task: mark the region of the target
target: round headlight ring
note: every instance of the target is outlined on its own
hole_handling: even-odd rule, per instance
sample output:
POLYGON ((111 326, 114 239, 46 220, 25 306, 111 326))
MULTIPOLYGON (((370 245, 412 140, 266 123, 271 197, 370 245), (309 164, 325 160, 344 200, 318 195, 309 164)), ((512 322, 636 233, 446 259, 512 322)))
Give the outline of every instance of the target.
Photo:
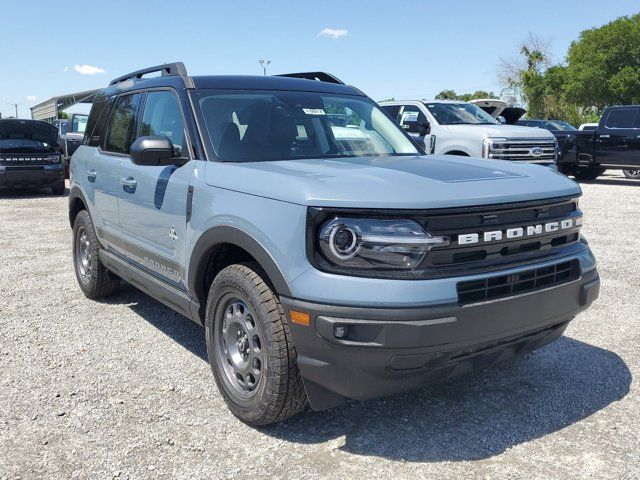
POLYGON ((348 260, 356 256, 360 249, 360 242, 356 231, 342 224, 332 226, 328 240, 330 252, 338 259, 343 260, 348 260), (346 246, 336 243, 343 238, 346 239, 346 246), (344 238, 345 235, 349 237, 344 238))

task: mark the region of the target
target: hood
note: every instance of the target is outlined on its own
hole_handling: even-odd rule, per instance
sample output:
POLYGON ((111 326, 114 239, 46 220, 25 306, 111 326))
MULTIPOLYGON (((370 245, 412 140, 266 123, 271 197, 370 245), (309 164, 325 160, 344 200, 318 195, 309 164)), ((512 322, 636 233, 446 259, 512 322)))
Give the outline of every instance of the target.
POLYGON ((440 126, 451 132, 461 136, 468 136, 473 135, 474 137, 478 136, 512 138, 544 138, 548 139, 554 137, 551 133, 544 129, 514 125, 503 125, 497 124, 495 125, 454 125, 440 126))
POLYGON ((385 209, 425 209, 508 203, 577 195, 581 192, 577 183, 547 167, 529 164, 517 164, 505 161, 431 155, 404 157, 367 157, 336 159, 271 161, 243 163, 210 162, 206 164, 205 179, 209 185, 302 205, 385 209))
POLYGON ((7 119, 0 121, 0 140, 29 140, 46 144, 50 146, 57 144, 58 131, 56 127, 46 122, 33 120, 7 119))

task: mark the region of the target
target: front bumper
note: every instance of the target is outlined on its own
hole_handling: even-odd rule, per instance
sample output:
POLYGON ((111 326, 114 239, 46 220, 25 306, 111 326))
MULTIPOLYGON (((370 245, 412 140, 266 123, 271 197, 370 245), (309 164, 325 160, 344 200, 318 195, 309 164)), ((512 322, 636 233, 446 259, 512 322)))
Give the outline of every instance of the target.
POLYGON ((571 319, 591 304, 599 295, 599 278, 595 267, 583 273, 577 280, 551 288, 493 301, 461 306, 457 303, 415 308, 376 308, 333 306, 280 297, 288 317, 292 310, 309 313, 310 321, 308 326, 289 321, 298 357, 298 364, 312 409, 320 410, 337 406, 347 398, 364 400, 408 390, 465 373, 475 368, 483 368, 536 349, 560 337, 571 319), (346 334, 342 339, 335 336, 335 326, 346 327, 346 334))
POLYGON ((36 188, 56 186, 65 178, 65 168, 64 161, 56 164, 46 165, 12 166, 0 166, 0 188, 26 188, 31 187, 36 188))

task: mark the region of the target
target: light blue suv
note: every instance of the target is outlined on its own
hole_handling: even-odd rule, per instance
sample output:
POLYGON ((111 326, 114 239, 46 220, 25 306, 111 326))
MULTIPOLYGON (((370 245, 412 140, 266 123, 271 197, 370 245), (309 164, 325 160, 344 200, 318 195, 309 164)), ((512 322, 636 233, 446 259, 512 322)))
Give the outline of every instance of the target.
POLYGON ((579 186, 562 175, 540 166, 497 161, 423 155, 409 138, 376 103, 357 90, 322 72, 265 77, 217 76, 189 77, 181 63, 148 68, 117 79, 95 96, 83 144, 72 157, 69 216, 73 231, 73 259, 79 286, 88 298, 106 297, 117 291, 121 278, 206 328, 207 352, 218 387, 233 413, 249 425, 264 425, 286 419, 309 405, 316 410, 337 406, 349 398, 362 400, 403 391, 493 364, 533 350, 561 336, 569 321, 598 297, 599 281, 594 258, 580 231, 579 186))

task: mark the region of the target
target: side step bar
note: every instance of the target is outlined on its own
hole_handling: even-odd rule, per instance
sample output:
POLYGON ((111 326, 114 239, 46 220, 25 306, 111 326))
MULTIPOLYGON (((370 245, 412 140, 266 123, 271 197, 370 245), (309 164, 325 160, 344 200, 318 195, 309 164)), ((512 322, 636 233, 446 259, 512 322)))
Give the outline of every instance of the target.
POLYGON ((100 260, 106 268, 150 296, 177 312, 183 315, 197 323, 203 326, 203 322, 200 317, 199 312, 200 307, 198 303, 193 300, 184 292, 150 275, 118 256, 102 248, 99 252, 100 260))

